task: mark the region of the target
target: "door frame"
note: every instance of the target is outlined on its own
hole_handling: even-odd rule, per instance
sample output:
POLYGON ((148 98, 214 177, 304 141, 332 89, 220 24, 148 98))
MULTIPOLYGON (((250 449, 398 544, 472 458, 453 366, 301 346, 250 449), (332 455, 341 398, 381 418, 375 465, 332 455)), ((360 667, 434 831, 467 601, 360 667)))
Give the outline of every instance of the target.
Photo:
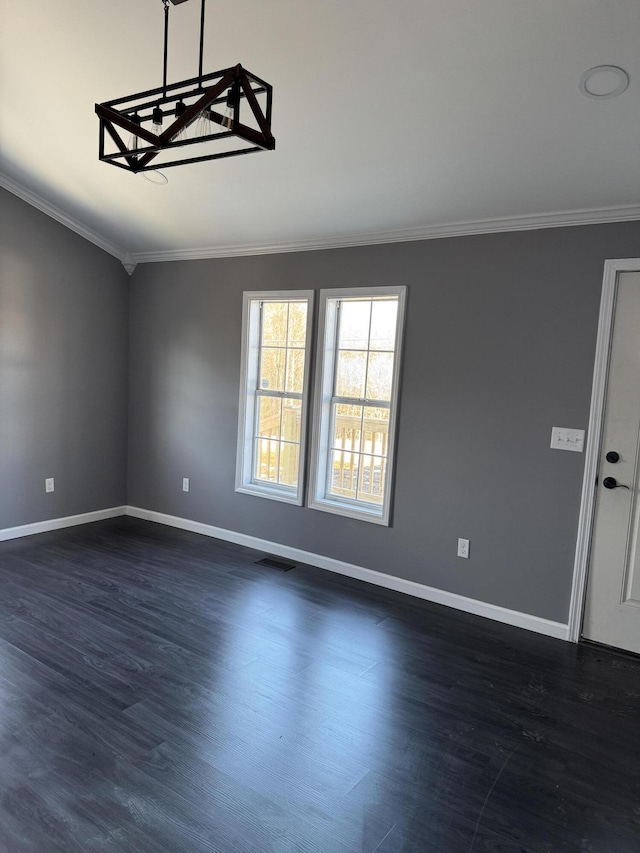
POLYGON ((605 260, 598 327, 589 420, 585 456, 585 463, 576 547, 568 625, 567 640, 577 643, 581 636, 585 605, 588 577, 588 569, 596 499, 596 483, 604 418, 605 399, 607 384, 618 274, 625 271, 640 272, 640 258, 605 260))

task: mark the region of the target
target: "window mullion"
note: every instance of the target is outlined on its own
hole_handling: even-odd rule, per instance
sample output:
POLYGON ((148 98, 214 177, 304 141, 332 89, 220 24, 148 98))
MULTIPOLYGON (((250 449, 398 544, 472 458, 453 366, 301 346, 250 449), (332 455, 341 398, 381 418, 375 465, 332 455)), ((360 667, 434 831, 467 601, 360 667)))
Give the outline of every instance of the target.
POLYGON ((264 315, 263 308, 264 304, 261 300, 259 304, 259 324, 258 347, 258 359, 256 377, 256 391, 258 391, 260 387, 260 378, 262 371, 262 361, 263 339, 263 321, 264 315))
POLYGON ((284 348, 284 359, 283 390, 285 392, 287 388, 288 372, 288 356, 289 348, 288 350, 289 334, 290 312, 291 304, 288 302, 287 309, 287 317, 285 333, 284 348))
POLYGON ((332 485, 333 467, 333 439, 335 432, 336 406, 334 402, 337 390, 337 377, 341 328, 342 314, 340 310, 341 306, 340 300, 336 300, 336 315, 332 348, 333 354, 331 396, 329 403, 329 418, 327 439, 326 443, 327 451, 327 456, 325 463, 324 482, 325 480, 324 495, 330 493, 332 485))
POLYGON ((368 385, 369 360, 370 348, 371 335, 372 313, 372 308, 373 302, 370 300, 369 307, 369 319, 367 341, 364 384, 363 393, 363 398, 366 398, 368 385))
MULTIPOLYGON (((365 403, 361 406, 360 429, 360 449, 358 467, 358 476, 356 482, 356 494, 355 498, 357 502, 359 498, 361 484, 364 478, 364 457, 365 443, 364 420, 364 415, 365 403)), ((370 354, 372 317, 373 299, 369 303, 369 318, 365 367, 364 392, 363 399, 366 399, 368 387, 368 379, 370 354)))
POLYGON ((336 307, 335 336, 334 338, 333 349, 332 382, 332 397, 337 396, 337 376, 339 353, 339 345, 341 329, 341 313, 340 308, 341 304, 339 300, 336 300, 336 307))
MULTIPOLYGON (((259 432, 259 423, 260 409, 259 400, 256 399, 253 408, 253 417, 251 449, 251 479, 255 479, 258 460, 258 445, 260 441, 259 432)), ((257 367, 254 394, 257 398, 259 395, 260 378, 262 369, 263 320, 264 316, 263 307, 264 303, 260 300, 259 305, 258 338, 257 359, 257 367)))

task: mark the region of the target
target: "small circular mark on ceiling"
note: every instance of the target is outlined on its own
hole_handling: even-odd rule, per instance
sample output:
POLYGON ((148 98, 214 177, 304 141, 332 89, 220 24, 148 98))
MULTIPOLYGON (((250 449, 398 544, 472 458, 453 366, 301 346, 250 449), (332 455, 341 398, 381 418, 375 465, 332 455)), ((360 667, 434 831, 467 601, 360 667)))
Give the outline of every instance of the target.
POLYGON ((579 83, 579 89, 586 97, 601 99, 615 97, 621 94, 628 88, 630 80, 626 71, 618 66, 610 65, 601 65, 591 68, 582 74, 579 83))

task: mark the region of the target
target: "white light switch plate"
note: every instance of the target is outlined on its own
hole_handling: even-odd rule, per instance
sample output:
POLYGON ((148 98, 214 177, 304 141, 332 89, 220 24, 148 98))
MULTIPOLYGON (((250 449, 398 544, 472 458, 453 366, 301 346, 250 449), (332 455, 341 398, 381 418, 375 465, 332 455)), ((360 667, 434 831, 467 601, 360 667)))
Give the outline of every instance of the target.
POLYGON ((573 429, 558 427, 553 427, 550 448, 579 452, 583 452, 585 431, 580 429, 573 429))

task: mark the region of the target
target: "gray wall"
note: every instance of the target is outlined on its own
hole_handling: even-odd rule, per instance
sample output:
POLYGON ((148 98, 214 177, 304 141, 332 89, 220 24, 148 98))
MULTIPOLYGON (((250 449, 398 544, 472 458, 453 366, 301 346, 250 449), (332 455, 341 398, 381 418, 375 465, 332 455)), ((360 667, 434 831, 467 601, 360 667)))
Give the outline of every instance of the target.
POLYGON ((0 528, 129 503, 268 539, 553 620, 565 621, 567 616, 584 456, 549 450, 551 426, 587 427, 603 260, 640 255, 640 224, 634 223, 557 229, 302 253, 139 266, 130 282, 120 262, 6 191, 0 191, 0 528), (393 525, 388 528, 234 493, 242 291, 405 283, 409 287, 393 525), (471 560, 455 557, 457 536, 471 539, 471 560), (44 494, 46 476, 56 477, 56 493, 44 494), (127 490, 127 376, 129 395, 128 495, 127 490), (191 493, 181 492, 181 477, 191 477, 191 493))
POLYGON ((640 255, 640 224, 630 223, 467 237, 302 253, 139 266, 132 279, 130 306, 130 370, 129 503, 283 543, 474 598, 559 621, 567 620, 584 455, 549 450, 552 425, 586 429, 604 259, 640 255), (401 284, 409 286, 393 527, 387 528, 234 492, 242 295, 243 290, 311 288, 401 284), (457 537, 471 539, 471 560, 456 558, 457 537), (181 492, 181 477, 191 477, 191 493, 181 492))
POLYGON ((126 498, 127 354, 128 277, 119 261, 7 191, 0 189, 0 529, 125 504, 126 498), (44 478, 54 476, 56 491, 45 495, 44 478))

